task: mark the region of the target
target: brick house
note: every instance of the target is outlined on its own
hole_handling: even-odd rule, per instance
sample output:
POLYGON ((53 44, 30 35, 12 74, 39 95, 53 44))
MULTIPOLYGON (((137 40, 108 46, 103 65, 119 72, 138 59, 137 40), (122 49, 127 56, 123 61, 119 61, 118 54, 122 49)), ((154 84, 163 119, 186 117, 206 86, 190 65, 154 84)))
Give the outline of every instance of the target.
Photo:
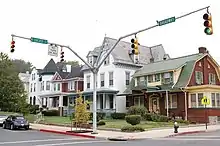
POLYGON ((202 123, 206 121, 209 122, 217 122, 220 115, 220 84, 219 77, 220 73, 219 66, 209 53, 204 47, 200 47, 198 53, 186 56, 175 58, 166 59, 162 61, 154 62, 146 65, 140 69, 136 71, 131 82, 130 86, 126 89, 122 95, 126 95, 126 106, 128 107, 134 105, 142 105, 146 106, 149 111, 158 113, 169 116, 175 116, 182 117, 183 119, 195 122, 202 123), (205 109, 200 100, 205 96, 210 100, 210 105, 205 109))

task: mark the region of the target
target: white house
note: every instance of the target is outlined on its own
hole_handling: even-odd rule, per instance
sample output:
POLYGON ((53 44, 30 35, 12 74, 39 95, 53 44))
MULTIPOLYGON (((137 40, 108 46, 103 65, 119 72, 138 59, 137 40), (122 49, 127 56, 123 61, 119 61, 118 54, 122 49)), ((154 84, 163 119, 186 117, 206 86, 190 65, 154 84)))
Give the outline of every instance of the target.
MULTIPOLYGON (((131 43, 122 41, 121 40, 116 47, 105 61, 103 65, 101 66, 97 75, 97 84, 96 82, 97 90, 97 112, 126 112, 126 96, 117 96, 117 94, 123 93, 127 86, 129 85, 131 78, 135 71, 143 66, 143 64, 147 64, 153 61, 159 61, 164 59, 164 57, 170 57, 166 54, 162 45, 152 46, 154 47, 139 46, 140 55, 136 56, 132 55, 130 48, 131 43)), ((116 39, 105 37, 104 40, 105 44, 99 60, 97 60, 98 55, 100 51, 101 47, 98 47, 88 53, 87 58, 88 63, 93 65, 96 61, 100 62, 106 54, 112 47, 116 43, 116 39)), ((84 76, 84 90, 83 94, 86 98, 88 100, 92 101, 93 89, 93 75, 89 69, 85 64, 82 69, 84 76)))
POLYGON ((28 71, 25 73, 20 73, 18 74, 19 78, 22 82, 24 84, 24 88, 27 93, 29 93, 29 83, 30 73, 28 71))

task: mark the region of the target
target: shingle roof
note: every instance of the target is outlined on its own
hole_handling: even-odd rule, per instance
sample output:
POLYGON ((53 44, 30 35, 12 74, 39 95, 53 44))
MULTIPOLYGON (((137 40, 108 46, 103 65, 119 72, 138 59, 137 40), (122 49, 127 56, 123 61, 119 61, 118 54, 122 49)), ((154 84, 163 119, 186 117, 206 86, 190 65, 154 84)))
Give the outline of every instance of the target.
POLYGON ((58 68, 56 64, 53 59, 50 59, 50 60, 41 72, 41 74, 47 74, 47 73, 51 74, 55 74, 58 70, 58 68))
POLYGON ((136 77, 146 75, 152 74, 159 73, 163 72, 177 69, 181 67, 182 66, 187 64, 187 62, 194 61, 195 61, 199 59, 205 55, 201 53, 196 53, 198 54, 187 55, 189 56, 184 56, 176 58, 173 58, 166 60, 156 62, 145 65, 134 73, 133 77, 136 77))
MULTIPOLYGON (((140 64, 146 64, 150 63, 150 59, 151 59, 153 55, 154 61, 158 61, 163 60, 163 58, 166 54, 164 49, 162 45, 157 45, 152 47, 148 47, 140 45, 139 47, 140 55, 139 53, 140 64)), ((131 56, 129 54, 131 42, 120 41, 112 52, 111 55, 113 56, 114 62, 117 62, 125 64, 132 64, 137 66, 138 65, 134 63, 131 56)), ((105 43, 102 55, 105 55, 107 51, 109 51, 113 46, 116 42, 117 40, 112 38, 106 37, 105 38, 105 43)), ((101 47, 96 47, 92 52, 91 50, 87 56, 90 54, 91 55, 98 56, 99 52, 101 47)), ((88 69, 88 68, 85 64, 82 70, 88 69)))

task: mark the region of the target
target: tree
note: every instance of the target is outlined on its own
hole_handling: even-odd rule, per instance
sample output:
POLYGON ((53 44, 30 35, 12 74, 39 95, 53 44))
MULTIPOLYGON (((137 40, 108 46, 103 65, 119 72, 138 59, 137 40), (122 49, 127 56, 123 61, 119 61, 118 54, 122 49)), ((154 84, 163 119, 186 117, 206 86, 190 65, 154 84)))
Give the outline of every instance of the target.
POLYGON ((8 111, 17 111, 21 112, 21 105, 24 105, 26 102, 26 96, 23 84, 19 78, 14 66, 12 62, 9 58, 8 55, 1 52, 0 55, 0 106, 1 110, 8 111))
POLYGON ((66 61, 68 62, 65 61, 66 64, 73 66, 78 66, 79 64, 79 62, 77 61, 66 61))
POLYGON ((15 60, 11 60, 13 64, 15 67, 15 71, 18 73, 25 73, 27 71, 31 72, 34 66, 33 67, 32 63, 24 61, 25 60, 19 59, 13 59, 15 60))
POLYGON ((75 108, 75 120, 76 124, 82 125, 81 124, 87 123, 90 117, 90 113, 88 112, 86 106, 87 108, 87 103, 86 101, 84 102, 81 94, 77 99, 76 97, 75 108))

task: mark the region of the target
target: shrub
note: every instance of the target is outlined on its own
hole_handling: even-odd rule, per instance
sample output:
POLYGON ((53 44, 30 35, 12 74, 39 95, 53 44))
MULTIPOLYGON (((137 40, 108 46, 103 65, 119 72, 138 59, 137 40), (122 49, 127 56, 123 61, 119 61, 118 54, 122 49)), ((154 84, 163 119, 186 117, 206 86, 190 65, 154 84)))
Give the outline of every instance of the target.
POLYGON ((128 114, 131 115, 139 115, 144 116, 147 112, 147 111, 146 107, 142 106, 131 106, 128 110, 128 114))
POLYGON ((178 123, 190 124, 190 122, 182 119, 176 119, 171 121, 175 122, 176 121, 178 123))
POLYGON ((159 122, 168 122, 169 121, 169 117, 163 115, 159 115, 159 122))
POLYGON ((128 125, 121 128, 122 133, 123 132, 133 132, 138 131, 142 132, 146 130, 140 126, 135 125, 137 126, 128 125))
POLYGON ((139 115, 127 115, 129 116, 125 116, 125 118, 126 122, 132 125, 135 125, 140 124, 141 118, 141 116, 139 115))
POLYGON ((42 111, 42 114, 45 116, 59 116, 59 111, 57 110, 48 110, 46 111, 42 111))
POLYGON ((30 105, 29 103, 28 108, 30 112, 30 114, 36 114, 39 109, 39 105, 30 105))
POLYGON ((152 115, 154 114, 150 113, 147 113, 143 116, 144 120, 151 121, 152 121, 152 115))
MULTIPOLYGON (((103 119, 104 119, 104 118, 106 114, 107 113, 98 113, 97 111, 97 122, 103 119)), ((90 120, 94 119, 93 118, 93 113, 90 113, 90 120)))
POLYGON ((99 126, 105 125, 107 124, 103 121, 100 121, 96 124, 99 126))
POLYGON ((112 113, 111 115, 112 119, 125 119, 126 113, 112 113))

